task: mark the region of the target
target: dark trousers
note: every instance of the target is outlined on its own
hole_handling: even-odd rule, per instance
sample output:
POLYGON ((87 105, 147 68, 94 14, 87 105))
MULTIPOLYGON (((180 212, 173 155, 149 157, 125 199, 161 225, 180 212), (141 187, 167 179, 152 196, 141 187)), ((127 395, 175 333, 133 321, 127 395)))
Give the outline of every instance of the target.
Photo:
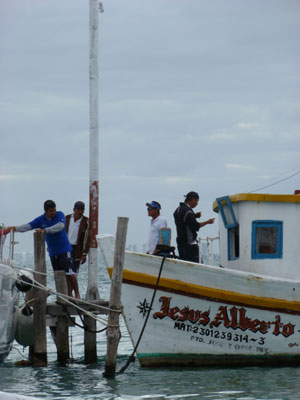
POLYGON ((72 245, 72 250, 71 255, 73 260, 73 264, 72 269, 75 274, 78 275, 79 271, 80 264, 80 260, 77 260, 75 259, 76 245, 72 245))
POLYGON ((190 245, 188 244, 184 244, 182 245, 178 245, 179 258, 186 261, 190 261, 192 262, 199 263, 199 245, 197 244, 190 245))

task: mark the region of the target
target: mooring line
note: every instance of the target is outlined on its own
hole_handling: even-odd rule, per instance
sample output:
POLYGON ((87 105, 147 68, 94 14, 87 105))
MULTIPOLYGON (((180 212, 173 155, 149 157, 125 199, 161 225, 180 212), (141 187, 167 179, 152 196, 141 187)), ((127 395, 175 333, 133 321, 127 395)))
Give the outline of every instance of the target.
POLYGON ((124 373, 130 364, 130 363, 135 361, 135 359, 134 355, 137 349, 144 332, 146 325, 148 321, 154 300, 158 287, 159 282, 161 274, 165 260, 168 257, 163 257, 161 264, 155 287, 152 297, 147 315, 142 329, 136 344, 132 353, 129 357, 126 363, 117 373, 118 375, 124 373))

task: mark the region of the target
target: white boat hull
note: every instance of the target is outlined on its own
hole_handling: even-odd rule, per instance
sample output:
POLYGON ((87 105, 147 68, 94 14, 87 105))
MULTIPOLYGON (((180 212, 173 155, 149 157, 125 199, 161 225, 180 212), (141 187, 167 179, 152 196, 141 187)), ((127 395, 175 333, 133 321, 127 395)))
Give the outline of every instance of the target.
POLYGON ((16 311, 19 297, 19 293, 15 285, 17 275, 13 268, 6 264, 0 262, 0 362, 3 362, 11 350, 13 341, 15 336, 16 322, 16 311))
MULTIPOLYGON (((137 349, 137 356, 142 366, 183 365, 246 365, 275 364, 300 365, 300 282, 273 278, 220 268, 190 263, 179 260, 166 259, 144 333, 137 349)), ((126 252, 123 275, 122 298, 125 321, 134 346, 137 342, 147 315, 157 280, 162 258, 134 253, 126 252)), ((113 246, 109 237, 99 241, 108 267, 113 265, 113 246)))
MULTIPOLYGON (((145 331, 137 350, 137 354, 141 364, 146 366, 165 365, 208 365, 229 363, 234 364, 253 364, 282 362, 293 363, 300 363, 299 345, 300 341, 299 329, 299 315, 291 315, 280 312, 263 310, 210 300, 186 296, 159 290, 156 295, 145 331)), ((122 290, 125 321, 134 346, 136 344, 144 322, 154 289, 124 284, 122 290)))

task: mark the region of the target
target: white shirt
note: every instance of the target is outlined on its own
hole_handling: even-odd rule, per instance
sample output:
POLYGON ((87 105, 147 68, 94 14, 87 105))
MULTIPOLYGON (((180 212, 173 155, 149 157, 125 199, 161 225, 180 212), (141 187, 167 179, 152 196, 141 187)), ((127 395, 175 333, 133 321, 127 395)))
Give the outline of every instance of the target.
POLYGON ((153 254, 153 250, 154 251, 159 240, 159 230, 162 228, 167 227, 167 221, 165 217, 159 215, 156 219, 152 219, 150 229, 148 241, 148 250, 149 254, 153 254))
POLYGON ((78 220, 75 223, 74 219, 74 215, 73 213, 70 219, 68 233, 68 237, 71 245, 76 245, 77 243, 78 234, 79 228, 82 218, 82 217, 78 220))

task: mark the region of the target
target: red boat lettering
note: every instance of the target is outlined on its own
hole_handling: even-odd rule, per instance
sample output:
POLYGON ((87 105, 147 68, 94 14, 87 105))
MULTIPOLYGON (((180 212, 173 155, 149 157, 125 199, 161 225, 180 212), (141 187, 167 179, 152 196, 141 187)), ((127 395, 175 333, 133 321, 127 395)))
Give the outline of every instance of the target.
POLYGON ((210 323, 210 328, 217 327, 222 324, 226 328, 240 329, 243 331, 249 330, 255 333, 259 332, 263 334, 266 334, 273 324, 274 328, 272 332, 275 336, 282 334, 283 336, 288 337, 294 333, 294 326, 290 323, 285 324, 281 323, 280 315, 276 315, 274 321, 267 321, 256 319, 251 319, 245 316, 247 311, 243 308, 239 308, 233 307, 227 310, 228 306, 220 306, 219 311, 216 315, 214 319, 210 323))
POLYGON ((166 318, 164 317, 168 316, 170 302, 172 298, 173 297, 167 297, 161 296, 163 297, 160 297, 159 301, 162 302, 162 306, 160 312, 157 312, 153 314, 153 318, 155 319, 159 318, 160 319, 166 318))
POLYGON ((282 324, 280 315, 276 315, 273 321, 268 321, 260 320, 257 318, 250 318, 246 316, 247 310, 242 307, 236 307, 220 306, 213 320, 210 319, 210 310, 204 311, 191 309, 187 307, 179 308, 178 306, 170 307, 171 303, 172 297, 161 296, 159 300, 161 303, 161 307, 160 311, 153 314, 153 319, 163 319, 167 317, 171 319, 183 323, 180 325, 176 325, 176 329, 185 329, 183 322, 189 322, 193 324, 206 326, 208 323, 210 328, 213 328, 221 326, 228 329, 239 329, 243 331, 250 331, 254 333, 266 334, 270 330, 273 335, 277 336, 282 335, 286 337, 293 335, 295 326, 290 323, 282 324))
POLYGON ((231 327, 230 326, 230 322, 227 313, 227 307, 219 307, 220 312, 216 315, 214 320, 210 323, 210 327, 218 327, 223 321, 223 325, 227 328, 231 327))
POLYGON ((189 309, 186 307, 182 309, 178 312, 182 315, 178 316, 177 320, 180 321, 185 321, 188 317, 189 309))
POLYGON ((176 306, 170 308, 171 297, 162 296, 159 300, 162 304, 160 312, 156 312, 153 314, 153 318, 156 319, 158 318, 161 319, 168 317, 175 321, 188 321, 194 324, 196 323, 200 325, 207 325, 210 321, 209 315, 209 311, 194 310, 187 307, 180 309, 176 306))
POLYGON ((177 307, 174 307, 170 309, 168 314, 170 318, 174 319, 172 320, 177 320, 178 318, 178 316, 176 315, 178 311, 179 311, 181 310, 177 307))
POLYGON ((290 323, 286 324, 282 324, 281 322, 280 315, 276 315, 275 320, 275 321, 271 323, 275 325, 274 330, 272 333, 277 336, 280 334, 281 334, 286 337, 288 337, 294 333, 294 329, 295 325, 293 325, 290 323), (281 331, 280 329, 281 327, 281 331))

